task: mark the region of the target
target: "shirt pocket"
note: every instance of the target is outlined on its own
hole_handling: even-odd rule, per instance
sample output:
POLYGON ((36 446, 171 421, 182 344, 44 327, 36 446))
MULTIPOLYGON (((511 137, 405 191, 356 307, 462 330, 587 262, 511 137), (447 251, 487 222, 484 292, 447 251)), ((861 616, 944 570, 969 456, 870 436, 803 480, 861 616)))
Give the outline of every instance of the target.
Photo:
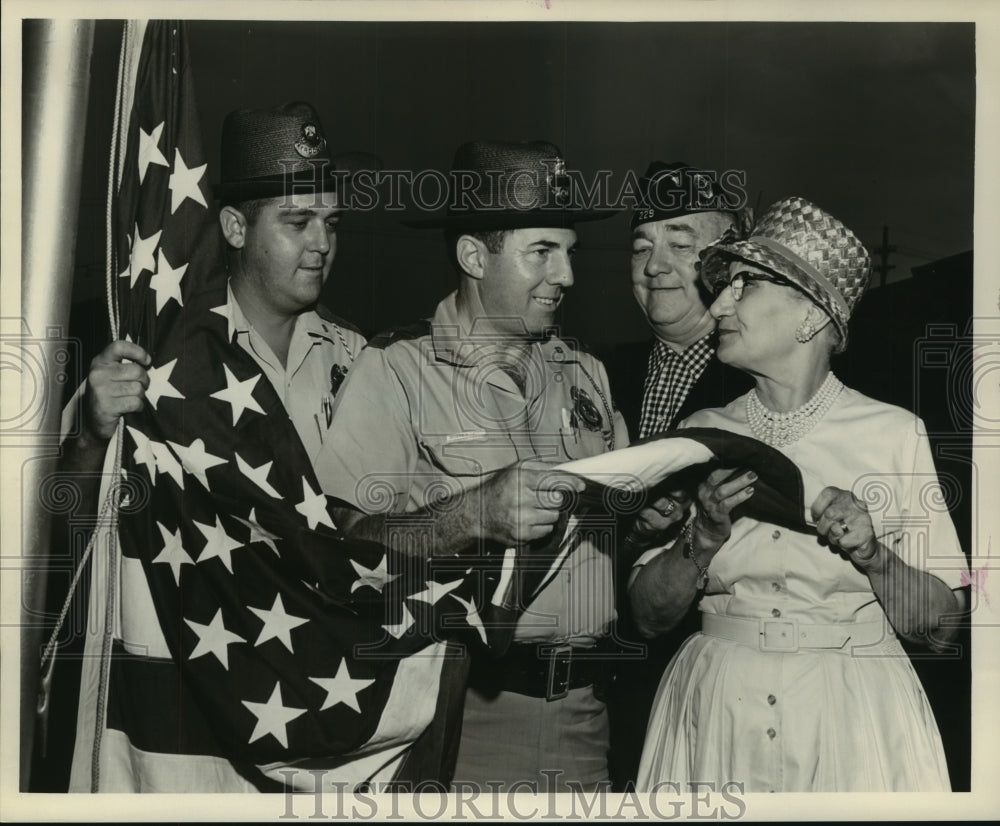
POLYGON ((571 428, 564 427, 560 430, 563 450, 568 460, 582 459, 601 454, 607 451, 608 446, 601 432, 579 428, 575 430, 571 428))
POLYGON ((431 464, 449 476, 462 477, 479 477, 491 474, 518 462, 519 456, 513 443, 507 438, 499 439, 495 437, 482 441, 456 439, 449 441, 445 439, 424 440, 421 444, 431 464))

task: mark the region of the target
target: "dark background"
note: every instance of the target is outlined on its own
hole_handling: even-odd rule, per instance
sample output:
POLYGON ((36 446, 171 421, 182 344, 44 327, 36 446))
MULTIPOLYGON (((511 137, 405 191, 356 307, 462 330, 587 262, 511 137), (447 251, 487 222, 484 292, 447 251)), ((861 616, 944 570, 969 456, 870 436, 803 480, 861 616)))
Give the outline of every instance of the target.
MULTIPOLYGON (((731 23, 362 23, 189 21, 187 32, 211 180, 215 180, 222 119, 229 110, 303 99, 316 105, 334 153, 365 152, 379 157, 387 169, 448 169, 458 144, 479 137, 551 140, 563 149, 569 166, 589 174, 608 168, 618 183, 628 168, 641 173, 652 159, 682 160, 711 170, 744 169, 752 203, 800 194, 841 218, 873 250, 881 245, 883 225, 890 229, 892 280, 907 277, 910 267, 972 249, 975 74, 973 24, 731 23)), ((369 333, 429 314, 454 282, 438 231, 403 228, 398 213, 375 212, 350 214, 344 221, 324 303, 369 333)), ((576 284, 562 311, 565 331, 597 347, 646 337, 645 325, 628 287, 628 214, 578 228, 583 250, 575 260, 576 284)), ((108 153, 120 23, 102 20, 97 26, 87 139, 76 298, 104 297, 104 230, 108 153)))
MULTIPOLYGON (((972 479, 967 387, 971 335, 975 100, 975 26, 950 23, 370 23, 191 21, 186 29, 211 180, 215 181, 221 123, 227 111, 304 99, 317 106, 334 153, 371 153, 388 169, 448 169, 456 146, 475 137, 551 140, 563 149, 570 167, 589 173, 608 168, 617 183, 628 168, 640 173, 652 159, 681 160, 706 168, 746 170, 751 203, 801 194, 845 221, 877 255, 886 226, 893 246, 885 287, 877 274, 852 323, 851 345, 833 366, 845 382, 870 395, 918 411, 927 423, 963 547, 970 548, 972 479)), ((397 214, 377 211, 346 216, 324 303, 369 333, 428 314, 454 284, 439 233, 403 228, 397 214)), ((99 21, 96 30, 87 128, 71 334, 81 339, 85 362, 108 341, 104 293, 104 214, 120 22, 99 21)), ((583 249, 574 262, 576 284, 561 310, 564 332, 605 351, 649 336, 629 289, 627 213, 578 228, 583 249)), ((968 790, 970 707, 968 636, 958 657, 914 660, 938 718, 955 790, 968 790)), ((50 750, 34 774, 42 791, 61 789, 74 725, 72 672, 57 683, 50 750)), ((67 582, 55 576, 52 602, 61 602, 67 582)), ((59 668, 72 671, 71 656, 59 668)))

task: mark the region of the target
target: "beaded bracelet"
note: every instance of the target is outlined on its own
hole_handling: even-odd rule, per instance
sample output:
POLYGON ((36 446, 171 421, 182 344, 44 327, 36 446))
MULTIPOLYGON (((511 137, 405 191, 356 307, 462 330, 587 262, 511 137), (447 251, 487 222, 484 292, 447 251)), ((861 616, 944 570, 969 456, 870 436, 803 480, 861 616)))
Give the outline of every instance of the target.
POLYGON ((697 590, 703 590, 707 584, 709 577, 708 568, 700 564, 696 558, 693 546, 693 536, 694 518, 687 522, 682 531, 682 535, 684 543, 681 555, 685 558, 690 559, 697 569, 699 574, 696 584, 697 590))

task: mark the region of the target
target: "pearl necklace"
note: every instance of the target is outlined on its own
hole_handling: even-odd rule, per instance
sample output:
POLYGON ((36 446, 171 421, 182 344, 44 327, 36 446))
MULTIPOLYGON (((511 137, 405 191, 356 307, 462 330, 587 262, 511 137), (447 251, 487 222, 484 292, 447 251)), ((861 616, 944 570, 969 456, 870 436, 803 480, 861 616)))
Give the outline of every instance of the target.
POLYGON ((796 409, 782 413, 771 411, 760 400, 755 389, 748 394, 746 401, 746 411, 749 426, 753 434, 758 440, 776 447, 784 447, 797 441, 812 429, 826 414, 845 386, 831 371, 813 397, 796 409))

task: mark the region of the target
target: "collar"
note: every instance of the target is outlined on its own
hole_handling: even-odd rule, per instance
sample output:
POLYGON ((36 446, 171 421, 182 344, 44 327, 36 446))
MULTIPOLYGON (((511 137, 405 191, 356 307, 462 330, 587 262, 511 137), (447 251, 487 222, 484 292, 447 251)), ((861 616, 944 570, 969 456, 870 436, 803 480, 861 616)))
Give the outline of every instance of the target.
POLYGON ((675 357, 685 361, 689 360, 705 351, 713 352, 715 345, 715 332, 714 329, 701 338, 684 348, 679 348, 658 338, 654 338, 653 352, 658 360, 666 360, 671 357, 675 357))
MULTIPOLYGON (((436 359, 460 367, 474 366, 483 347, 498 347, 513 344, 513 340, 495 332, 484 330, 478 322, 471 319, 458 307, 456 290, 439 303, 431 320, 431 338, 436 359)), ((555 363, 577 362, 579 358, 576 350, 558 336, 553 335, 546 338, 533 341, 531 347, 536 348, 543 361, 555 363)))
MULTIPOLYGON (((293 331, 293 338, 300 335, 307 335, 313 338, 321 338, 336 344, 336 334, 333 325, 325 321, 313 310, 307 310, 297 316, 293 331)), ((230 342, 234 335, 248 335, 256 332, 242 310, 230 284, 227 282, 227 302, 224 308, 218 308, 214 311, 228 319, 230 342)))

